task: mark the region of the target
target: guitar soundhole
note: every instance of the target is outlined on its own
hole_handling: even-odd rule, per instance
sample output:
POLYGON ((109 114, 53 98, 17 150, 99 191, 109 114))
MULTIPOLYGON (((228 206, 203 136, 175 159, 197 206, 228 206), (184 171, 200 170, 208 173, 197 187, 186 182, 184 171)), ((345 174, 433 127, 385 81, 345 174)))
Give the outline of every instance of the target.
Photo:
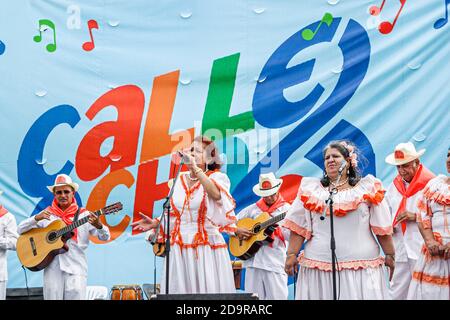
POLYGON ((57 236, 56 232, 54 231, 49 233, 47 238, 49 242, 54 242, 56 240, 57 236))
POLYGON ((253 233, 257 233, 260 232, 261 228, 261 226, 259 225, 255 225, 253 229, 253 233))

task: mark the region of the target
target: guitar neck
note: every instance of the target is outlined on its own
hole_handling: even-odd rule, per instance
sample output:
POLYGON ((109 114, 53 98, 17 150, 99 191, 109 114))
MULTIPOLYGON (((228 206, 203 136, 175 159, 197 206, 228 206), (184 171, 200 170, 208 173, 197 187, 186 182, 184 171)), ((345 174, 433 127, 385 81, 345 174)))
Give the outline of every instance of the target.
MULTIPOLYGON (((79 219, 71 224, 59 230, 58 231, 56 236, 59 237, 65 234, 70 232, 89 221, 89 216, 86 216, 85 218, 79 219)), ((102 209, 94 212, 93 212, 97 217, 104 213, 103 212, 102 209)))
POLYGON ((280 221, 283 220, 286 215, 287 212, 284 212, 262 223, 261 224, 261 228, 263 229, 268 227, 274 224, 275 224, 280 221))

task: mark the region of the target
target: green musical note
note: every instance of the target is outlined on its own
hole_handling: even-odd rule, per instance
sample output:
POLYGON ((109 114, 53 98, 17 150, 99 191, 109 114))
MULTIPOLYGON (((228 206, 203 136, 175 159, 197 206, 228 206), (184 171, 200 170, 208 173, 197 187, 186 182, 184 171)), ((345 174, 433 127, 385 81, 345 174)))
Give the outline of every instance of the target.
POLYGON ((41 42, 42 38, 42 26, 46 26, 50 27, 53 31, 53 43, 48 44, 46 47, 47 51, 50 52, 54 52, 56 49, 56 31, 55 24, 51 21, 47 19, 42 19, 40 20, 39 21, 39 35, 34 36, 33 40, 36 42, 41 42))
POLYGON ((310 29, 306 29, 302 31, 302 37, 303 39, 308 41, 312 40, 317 33, 319 29, 322 24, 323 23, 327 24, 328 28, 331 25, 333 21, 333 17, 331 13, 325 13, 322 19, 314 32, 310 29))

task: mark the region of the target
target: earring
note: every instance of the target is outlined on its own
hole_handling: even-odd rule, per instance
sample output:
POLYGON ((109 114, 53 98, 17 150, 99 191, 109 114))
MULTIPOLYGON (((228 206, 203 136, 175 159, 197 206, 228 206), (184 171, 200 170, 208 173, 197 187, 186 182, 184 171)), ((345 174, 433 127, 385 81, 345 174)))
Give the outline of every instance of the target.
POLYGON ((350 172, 348 168, 347 170, 347 174, 348 176, 350 172))

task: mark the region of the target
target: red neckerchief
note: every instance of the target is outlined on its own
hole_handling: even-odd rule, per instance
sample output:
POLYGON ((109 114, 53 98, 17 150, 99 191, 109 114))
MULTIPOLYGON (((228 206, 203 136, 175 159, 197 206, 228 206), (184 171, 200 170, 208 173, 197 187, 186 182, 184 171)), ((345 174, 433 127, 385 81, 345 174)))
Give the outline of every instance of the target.
MULTIPOLYGON (((79 207, 78 208, 77 202, 75 198, 73 198, 73 200, 71 204, 67 209, 63 211, 57 204, 56 199, 53 200, 52 205, 47 207, 45 210, 49 212, 58 217, 66 223, 66 225, 70 225, 73 221, 74 216, 77 211, 79 207)), ((74 235, 73 239, 77 242, 77 229, 74 230, 74 235)), ((80 214, 86 211, 86 209, 82 208, 80 208, 80 214)))
POLYGON ((8 214, 8 210, 1 205, 0 206, 0 218, 3 217, 7 212, 8 214))
MULTIPOLYGON (((400 175, 397 175, 393 182, 398 192, 402 195, 402 199, 400 203, 399 207, 394 218, 393 227, 395 227, 397 223, 395 221, 399 213, 406 211, 406 204, 407 198, 412 196, 425 187, 429 180, 430 180, 436 176, 421 164, 420 164, 413 179, 406 189, 402 179, 400 175)), ((406 221, 402 221, 402 227, 401 225, 403 234, 405 233, 406 229, 406 221)))
MULTIPOLYGON (((284 205, 284 204, 288 202, 283 198, 281 194, 279 194, 277 199, 270 207, 264 202, 263 198, 262 198, 255 203, 262 212, 267 212, 271 216, 274 211, 284 205)), ((274 231, 270 237, 274 239, 276 235, 282 242, 284 244, 285 244, 285 240, 280 226, 278 226, 274 231)), ((273 242, 272 242, 268 245, 273 248, 273 242)))

